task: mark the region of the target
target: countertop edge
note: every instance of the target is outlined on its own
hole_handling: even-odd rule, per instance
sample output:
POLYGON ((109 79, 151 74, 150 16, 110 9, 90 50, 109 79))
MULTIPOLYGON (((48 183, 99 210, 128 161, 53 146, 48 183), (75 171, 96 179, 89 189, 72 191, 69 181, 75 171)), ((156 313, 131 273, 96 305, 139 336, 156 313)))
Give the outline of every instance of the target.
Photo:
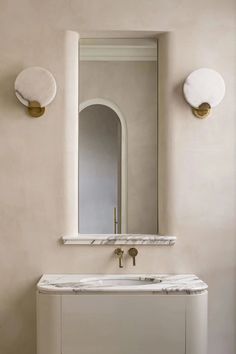
POLYGON ((136 286, 125 286, 102 287, 103 288, 95 287, 88 287, 84 286, 79 288, 67 287, 63 287, 57 288, 54 284, 61 281, 64 282, 62 278, 68 278, 79 277, 77 282, 81 279, 91 277, 91 278, 98 277, 119 277, 119 274, 108 274, 104 275, 94 274, 44 274, 41 278, 37 285, 38 292, 44 294, 56 294, 60 295, 67 294, 72 294, 76 295, 93 293, 94 294, 123 293, 136 294, 147 293, 151 294, 170 295, 172 294, 177 295, 190 295, 199 294, 207 291, 209 286, 194 274, 126 274, 121 277, 149 277, 163 279, 161 282, 146 285, 136 286))

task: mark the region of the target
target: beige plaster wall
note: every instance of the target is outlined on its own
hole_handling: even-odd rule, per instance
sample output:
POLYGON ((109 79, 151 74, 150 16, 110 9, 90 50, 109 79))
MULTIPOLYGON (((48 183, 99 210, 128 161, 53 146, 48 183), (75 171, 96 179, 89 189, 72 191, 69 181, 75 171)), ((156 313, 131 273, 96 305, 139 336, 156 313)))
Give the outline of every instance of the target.
POLYGON ((88 62, 80 61, 80 103, 91 99, 100 98, 105 99, 117 105, 122 113, 126 122, 127 132, 127 173, 127 233, 142 233, 153 234, 157 233, 157 62, 146 61, 107 62, 103 61, 99 62, 88 62))
POLYGON ((124 272, 195 272, 209 284, 209 354, 234 354, 236 350, 235 336, 236 326, 236 271, 235 241, 236 233, 236 145, 236 110, 235 106, 236 82, 235 1, 205 0, 194 1, 186 0, 141 0, 97 1, 69 0, 46 1, 26 0, 18 1, 1 0, 0 5, 0 188, 0 277, 1 281, 0 302, 0 354, 35 354, 35 284, 43 272, 119 272, 117 264, 112 255, 113 247, 64 247, 57 241, 66 228, 65 205, 65 110, 66 101, 65 88, 65 52, 64 29, 70 29, 82 32, 93 30, 171 31, 170 35, 162 36, 160 46, 161 57, 160 114, 160 204, 161 231, 175 233, 178 237, 178 243, 172 248, 140 247, 136 269, 127 262, 124 272), (52 71, 58 83, 58 92, 55 102, 48 108, 44 119, 30 120, 14 97, 13 86, 18 71, 30 65, 40 65, 52 71), (227 90, 225 99, 214 111, 212 117, 205 121, 195 120, 183 99, 181 88, 184 79, 189 72, 201 66, 210 67, 219 71, 225 79, 227 90))

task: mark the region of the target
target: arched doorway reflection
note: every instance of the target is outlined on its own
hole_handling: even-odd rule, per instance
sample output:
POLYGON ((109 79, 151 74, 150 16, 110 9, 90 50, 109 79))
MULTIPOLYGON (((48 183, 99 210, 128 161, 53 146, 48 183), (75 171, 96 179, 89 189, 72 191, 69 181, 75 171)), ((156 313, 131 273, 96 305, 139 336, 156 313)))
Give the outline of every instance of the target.
POLYGON ((79 118, 79 233, 88 234, 111 234, 124 232, 124 220, 122 220, 122 204, 125 205, 124 201, 125 197, 124 188, 122 194, 122 174, 124 177, 124 172, 122 166, 122 155, 124 155, 124 142, 124 136, 122 139, 122 123, 117 113, 109 106, 101 103, 97 104, 92 102, 88 103, 81 107, 79 118))

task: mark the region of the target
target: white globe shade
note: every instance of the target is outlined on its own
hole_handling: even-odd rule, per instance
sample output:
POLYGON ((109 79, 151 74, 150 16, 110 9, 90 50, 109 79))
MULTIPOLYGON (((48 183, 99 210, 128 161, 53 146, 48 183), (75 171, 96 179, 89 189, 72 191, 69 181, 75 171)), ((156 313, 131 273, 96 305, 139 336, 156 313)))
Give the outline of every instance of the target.
POLYGON ((225 85, 224 81, 222 77, 219 73, 214 70, 206 68, 202 68, 192 72, 187 78, 184 84, 183 89, 184 95, 186 100, 192 107, 197 108, 203 103, 208 103, 211 107, 215 107, 220 103, 223 98, 225 94, 225 85))
POLYGON ((20 102, 26 106, 29 106, 29 103, 33 101, 37 101, 41 107, 46 107, 55 97, 57 88, 55 79, 51 73, 47 70, 43 68, 39 67, 29 67, 21 72, 17 77, 15 83, 15 91, 16 95, 20 102))

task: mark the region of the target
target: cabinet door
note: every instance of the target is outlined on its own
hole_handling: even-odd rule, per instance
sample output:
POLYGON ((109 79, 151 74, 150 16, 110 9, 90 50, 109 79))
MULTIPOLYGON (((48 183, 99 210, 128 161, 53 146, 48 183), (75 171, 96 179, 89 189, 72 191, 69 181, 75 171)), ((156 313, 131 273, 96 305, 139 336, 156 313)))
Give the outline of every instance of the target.
POLYGON ((67 295, 62 297, 62 354, 185 354, 185 300, 183 296, 166 295, 129 295, 109 294, 97 295, 67 295))

